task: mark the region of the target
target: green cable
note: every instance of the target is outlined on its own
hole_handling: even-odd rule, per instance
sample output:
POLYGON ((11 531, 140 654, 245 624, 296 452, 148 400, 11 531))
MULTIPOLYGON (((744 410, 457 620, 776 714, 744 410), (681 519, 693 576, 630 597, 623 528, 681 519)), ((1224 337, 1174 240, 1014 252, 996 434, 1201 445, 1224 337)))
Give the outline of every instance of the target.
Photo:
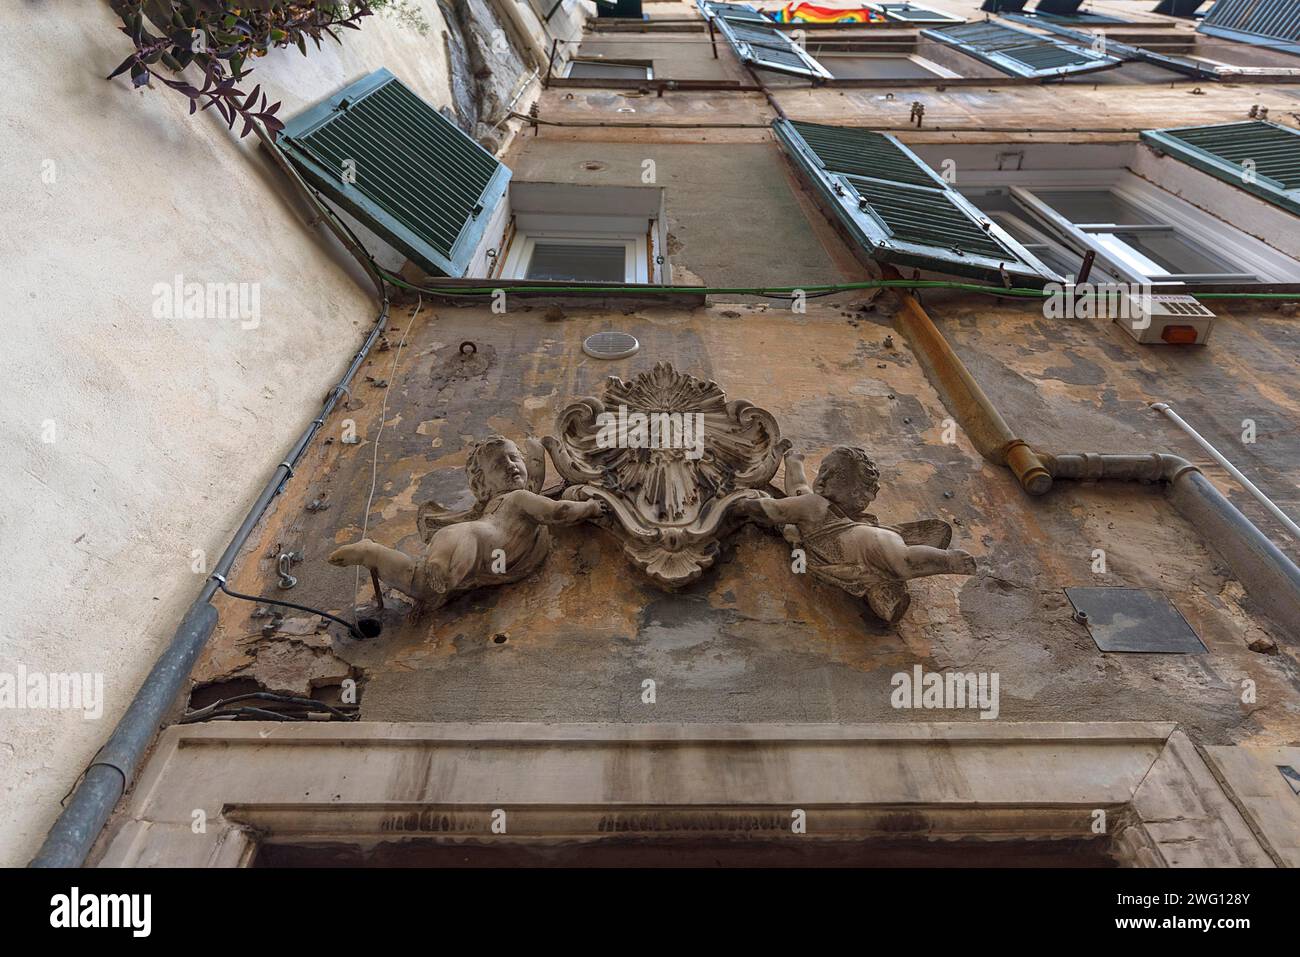
MULTIPOLYGON (((762 296, 780 294, 806 293, 829 294, 883 288, 928 289, 950 289, 991 295, 1041 299, 1051 297, 1054 293, 1041 289, 997 286, 941 280, 879 280, 845 283, 796 286, 745 287, 645 286, 517 286, 502 284, 486 287, 454 287, 432 288, 409 283, 381 268, 380 272, 388 282, 405 289, 433 295, 456 296, 492 295, 499 292, 514 293, 569 293, 573 292, 602 293, 642 292, 656 294, 709 295, 738 294, 762 296)), ((1191 293, 1195 298, 1224 299, 1300 300, 1300 293, 1242 292, 1191 293)))

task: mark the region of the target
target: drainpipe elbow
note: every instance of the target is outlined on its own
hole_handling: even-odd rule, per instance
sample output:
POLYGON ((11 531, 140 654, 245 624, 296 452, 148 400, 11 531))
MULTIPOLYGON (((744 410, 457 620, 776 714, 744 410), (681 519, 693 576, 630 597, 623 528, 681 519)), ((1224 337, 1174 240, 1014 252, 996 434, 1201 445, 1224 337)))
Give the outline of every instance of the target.
POLYGON ((1199 468, 1188 460, 1180 456, 1165 453, 1159 455, 1161 462, 1161 476, 1163 481, 1172 484, 1188 472, 1200 472, 1199 468))
POLYGON ((1052 486, 1052 473, 1041 456, 1022 440, 1014 438, 1005 448, 1003 452, 1004 462, 1017 478, 1025 492, 1034 496, 1039 496, 1048 492, 1052 486))

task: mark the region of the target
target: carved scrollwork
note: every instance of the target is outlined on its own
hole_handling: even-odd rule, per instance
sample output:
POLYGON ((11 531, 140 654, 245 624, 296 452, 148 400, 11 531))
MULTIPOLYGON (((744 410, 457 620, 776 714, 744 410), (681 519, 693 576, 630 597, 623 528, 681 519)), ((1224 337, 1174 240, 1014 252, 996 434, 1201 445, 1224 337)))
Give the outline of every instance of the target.
POLYGON ((586 397, 568 405, 557 417, 556 435, 542 440, 557 470, 570 485, 564 497, 580 500, 595 498, 607 503, 608 516, 602 523, 623 540, 627 557, 655 583, 671 590, 697 579, 716 559, 719 540, 739 503, 761 497, 788 447, 772 414, 744 400, 729 401, 717 383, 679 372, 666 362, 629 380, 611 376, 602 398, 586 397))

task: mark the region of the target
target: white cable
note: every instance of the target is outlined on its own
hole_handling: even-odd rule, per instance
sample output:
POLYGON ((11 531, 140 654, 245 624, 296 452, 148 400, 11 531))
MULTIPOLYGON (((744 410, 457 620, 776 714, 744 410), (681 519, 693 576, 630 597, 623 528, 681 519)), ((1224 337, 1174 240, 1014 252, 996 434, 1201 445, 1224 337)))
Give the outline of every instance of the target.
POLYGON ((1201 435, 1166 403, 1157 401, 1149 406, 1154 410, 1163 414, 1189 436, 1272 514, 1283 526, 1292 538, 1300 543, 1300 527, 1207 440, 1201 435))
MULTIPOLYGON (((380 439, 382 435, 386 418, 386 411, 389 394, 394 382, 401 354, 407 334, 417 318, 422 306, 422 295, 417 300, 417 307, 408 319, 395 353, 391 370, 385 386, 378 429, 373 443, 372 466, 372 481, 363 516, 363 526, 360 538, 364 539, 368 530, 368 518, 377 484, 377 462, 380 439)), ((353 608, 358 607, 357 596, 360 589, 360 565, 356 569, 353 608)))

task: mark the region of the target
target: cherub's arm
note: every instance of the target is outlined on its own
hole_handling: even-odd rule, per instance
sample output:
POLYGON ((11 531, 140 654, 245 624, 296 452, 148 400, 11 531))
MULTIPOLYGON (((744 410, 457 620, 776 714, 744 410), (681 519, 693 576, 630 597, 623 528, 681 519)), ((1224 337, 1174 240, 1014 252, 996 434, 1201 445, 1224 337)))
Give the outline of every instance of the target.
POLYGON ((756 508, 769 523, 776 525, 815 523, 819 521, 825 510, 825 499, 809 490, 807 494, 793 494, 783 499, 764 498, 753 503, 756 508))
POLYGON ((805 477, 803 454, 788 449, 784 455, 786 499, 775 499, 766 497, 745 502, 740 511, 748 517, 765 521, 774 525, 817 523, 824 515, 827 503, 823 497, 815 493, 805 477))
POLYGON ((560 500, 552 500, 544 496, 525 490, 518 490, 511 493, 511 505, 521 511, 534 521, 547 525, 566 525, 596 518, 604 513, 604 507, 600 501, 596 499, 580 502, 560 500))
POLYGON ((785 477, 784 481, 786 494, 791 497, 809 494, 813 491, 806 477, 804 466, 804 456, 800 453, 790 450, 784 455, 785 477))

